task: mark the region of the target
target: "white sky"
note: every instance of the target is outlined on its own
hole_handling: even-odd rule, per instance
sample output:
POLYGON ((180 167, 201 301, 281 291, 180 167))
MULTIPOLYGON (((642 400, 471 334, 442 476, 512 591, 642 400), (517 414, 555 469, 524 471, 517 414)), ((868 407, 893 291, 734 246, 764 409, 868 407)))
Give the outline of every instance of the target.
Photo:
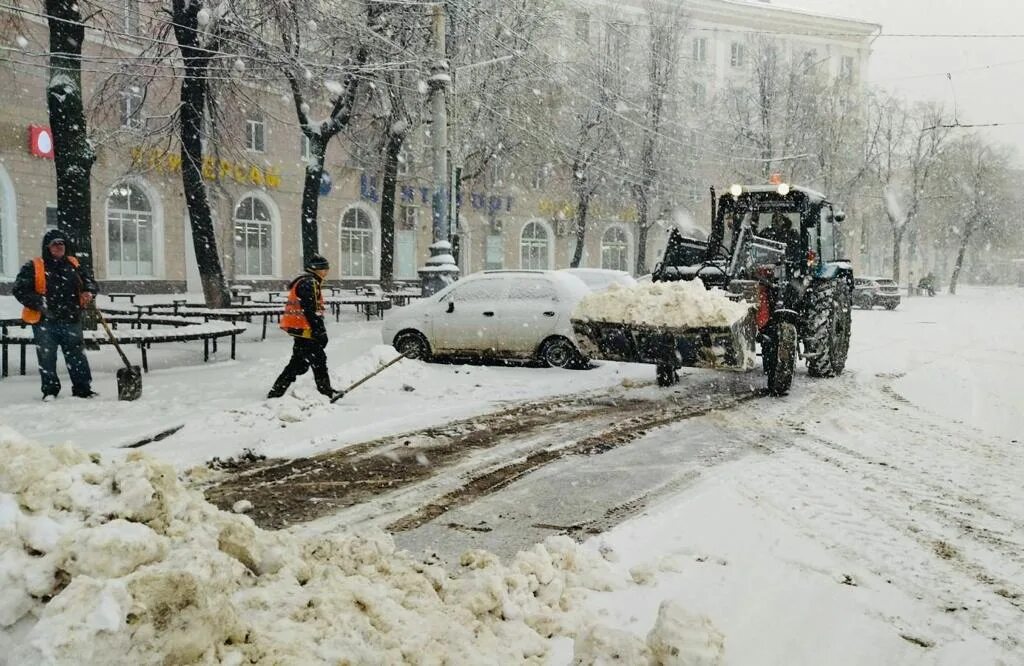
MULTIPOLYGON (((875 41, 869 75, 872 83, 897 90, 910 97, 935 99, 946 103, 951 121, 954 93, 960 123, 1021 123, 984 131, 988 139, 1013 144, 1018 152, 1018 161, 1024 161, 1024 38, 916 38, 883 36, 875 41), (952 73, 952 88, 945 73, 952 73)), ((881 23, 884 33, 941 33, 1024 34, 1024 5, 1018 0, 777 0, 771 4, 881 23)))

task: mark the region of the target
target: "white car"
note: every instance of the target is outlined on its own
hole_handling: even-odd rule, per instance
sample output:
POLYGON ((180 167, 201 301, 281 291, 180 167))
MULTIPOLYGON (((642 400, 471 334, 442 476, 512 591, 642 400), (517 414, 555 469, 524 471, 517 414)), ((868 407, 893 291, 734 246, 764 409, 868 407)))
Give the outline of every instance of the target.
POLYGON ((382 327, 383 342, 412 358, 428 359, 433 356, 486 357, 505 359, 537 359, 552 367, 571 368, 582 367, 586 362, 576 343, 570 319, 572 311, 589 290, 577 277, 556 271, 487 271, 467 276, 433 295, 404 307, 391 309, 382 327))
POLYGON ((631 287, 636 285, 637 281, 626 271, 607 269, 585 268, 569 268, 560 270, 560 272, 576 276, 592 291, 597 292, 607 290, 613 283, 623 287, 631 287))

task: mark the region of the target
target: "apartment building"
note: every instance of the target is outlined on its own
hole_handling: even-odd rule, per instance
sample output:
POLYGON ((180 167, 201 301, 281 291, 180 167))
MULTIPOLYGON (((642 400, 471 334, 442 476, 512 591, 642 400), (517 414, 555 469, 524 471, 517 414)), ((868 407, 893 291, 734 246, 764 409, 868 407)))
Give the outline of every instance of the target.
MULTIPOLYGON (((177 81, 169 75, 152 78, 143 89, 123 76, 111 84, 106 63, 138 46, 130 37, 146 40, 146 12, 139 13, 133 0, 124 0, 122 22, 88 34, 83 85, 87 95, 104 96, 88 120, 99 140, 92 181, 93 247, 97 276, 108 290, 159 291, 200 291, 175 141, 154 141, 152 130, 176 103, 177 81)), ((221 131, 237 132, 229 148, 211 146, 202 172, 210 187, 218 244, 229 281, 279 287, 301 268, 300 208, 307 147, 298 128, 290 99, 277 90, 254 90, 233 112, 233 122, 221 131)), ((22 55, 0 58, 0 86, 11 93, 0 97, 0 291, 8 291, 20 264, 38 252, 44 230, 56 223, 56 194, 52 154, 48 154, 46 96, 46 23, 36 15, 23 16, 17 39, 22 55)), ((458 222, 459 264, 464 273, 501 268, 559 268, 568 266, 575 248, 571 198, 564 169, 553 163, 521 169, 497 161, 485 176, 461 188, 458 222)), ((783 32, 794 49, 816 50, 831 75, 862 78, 876 25, 783 9, 766 3, 728 0, 692 0, 684 53, 696 63, 710 94, 748 66, 744 49, 752 31, 783 32)), ((335 266, 331 277, 352 283, 376 281, 379 274, 380 237, 378 161, 334 140, 329 150, 319 212, 321 251, 335 266)), ((399 172, 395 261, 395 279, 415 280, 430 243, 430 138, 419 130, 408 140, 399 172)), ((633 270, 636 252, 635 213, 626 196, 602 198, 592 206, 584 257, 587 266, 633 270)), ((569 4, 564 48, 602 29, 603 4, 575 0, 569 4)), ((642 8, 638 3, 616 6, 635 27, 622 47, 643 50, 642 8)), ((651 237, 648 256, 656 256, 662 234, 651 237)))

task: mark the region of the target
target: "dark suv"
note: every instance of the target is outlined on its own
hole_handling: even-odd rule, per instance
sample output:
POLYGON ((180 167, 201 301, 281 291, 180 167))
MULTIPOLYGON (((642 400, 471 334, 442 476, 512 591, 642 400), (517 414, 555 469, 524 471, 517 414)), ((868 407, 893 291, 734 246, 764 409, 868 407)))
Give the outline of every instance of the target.
POLYGON ((882 306, 889 310, 895 309, 900 303, 901 298, 899 288, 896 282, 890 278, 872 277, 857 277, 854 282, 853 301, 853 306, 869 309, 878 306, 882 306))

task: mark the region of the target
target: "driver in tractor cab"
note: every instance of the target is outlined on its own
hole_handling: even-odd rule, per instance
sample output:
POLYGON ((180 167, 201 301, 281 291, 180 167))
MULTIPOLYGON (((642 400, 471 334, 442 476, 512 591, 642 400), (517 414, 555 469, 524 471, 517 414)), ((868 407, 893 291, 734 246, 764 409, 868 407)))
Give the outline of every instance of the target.
POLYGON ((786 257, 789 262, 799 262, 802 258, 800 250, 800 232, 793 228, 792 222, 788 216, 781 212, 774 212, 772 217, 770 226, 756 235, 766 239, 786 244, 786 257))

